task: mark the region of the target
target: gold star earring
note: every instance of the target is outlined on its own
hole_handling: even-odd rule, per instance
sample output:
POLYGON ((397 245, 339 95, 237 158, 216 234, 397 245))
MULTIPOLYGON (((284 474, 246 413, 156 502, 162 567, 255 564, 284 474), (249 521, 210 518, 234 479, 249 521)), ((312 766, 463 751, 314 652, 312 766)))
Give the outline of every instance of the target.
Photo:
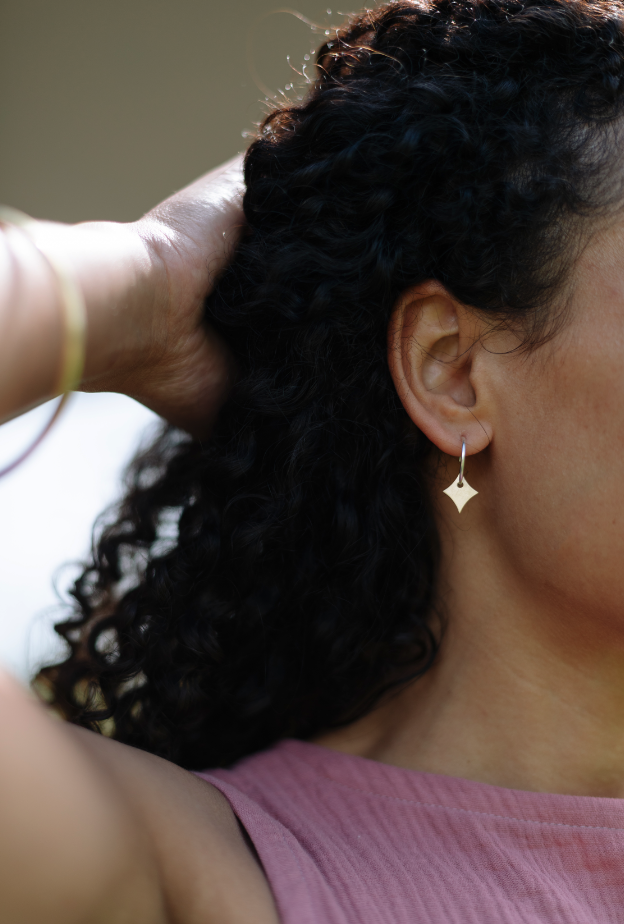
POLYGON ((446 489, 443 492, 452 499, 461 514, 462 509, 471 498, 479 493, 472 488, 464 478, 464 474, 466 451, 466 440, 462 436, 462 445, 461 454, 459 458, 460 466, 460 471, 457 479, 446 489))

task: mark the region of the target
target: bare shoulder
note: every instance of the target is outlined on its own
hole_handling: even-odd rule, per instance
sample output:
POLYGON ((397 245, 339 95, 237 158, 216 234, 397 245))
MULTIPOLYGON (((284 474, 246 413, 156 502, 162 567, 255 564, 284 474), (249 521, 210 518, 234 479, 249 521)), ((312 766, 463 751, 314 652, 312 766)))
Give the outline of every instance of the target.
POLYGON ((205 781, 161 758, 77 728, 72 728, 83 747, 87 748, 112 777, 124 796, 139 825, 146 831, 154 849, 160 881, 172 920, 186 924, 280 924, 270 889, 261 867, 248 845, 229 803, 218 790, 205 781))

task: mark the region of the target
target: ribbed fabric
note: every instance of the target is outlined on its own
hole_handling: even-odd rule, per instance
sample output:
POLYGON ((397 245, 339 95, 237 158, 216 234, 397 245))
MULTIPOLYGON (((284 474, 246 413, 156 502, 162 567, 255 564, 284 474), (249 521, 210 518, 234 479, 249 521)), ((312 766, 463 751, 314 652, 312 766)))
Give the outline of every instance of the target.
POLYGON ((231 768, 198 774, 222 791, 254 843, 273 891, 283 924, 546 924, 604 924, 624 921, 624 800, 556 795, 510 790, 469 781, 402 769, 290 739, 231 768))

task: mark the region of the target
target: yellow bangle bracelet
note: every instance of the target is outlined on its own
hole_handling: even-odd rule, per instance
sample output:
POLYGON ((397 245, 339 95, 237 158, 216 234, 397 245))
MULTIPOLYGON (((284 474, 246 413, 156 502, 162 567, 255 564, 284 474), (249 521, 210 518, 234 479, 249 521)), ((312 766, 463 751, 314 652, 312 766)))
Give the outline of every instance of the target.
POLYGON ((34 442, 16 459, 0 470, 0 478, 12 471, 26 459, 40 443, 58 418, 66 402, 70 392, 80 384, 84 366, 86 331, 86 309, 83 296, 79 286, 69 269, 57 255, 50 254, 43 248, 38 240, 35 232, 39 222, 18 210, 0 205, 0 223, 7 226, 13 226, 21 230, 38 251, 50 267, 57 281, 63 315, 65 333, 62 356, 62 361, 56 391, 61 394, 61 398, 50 420, 34 442))

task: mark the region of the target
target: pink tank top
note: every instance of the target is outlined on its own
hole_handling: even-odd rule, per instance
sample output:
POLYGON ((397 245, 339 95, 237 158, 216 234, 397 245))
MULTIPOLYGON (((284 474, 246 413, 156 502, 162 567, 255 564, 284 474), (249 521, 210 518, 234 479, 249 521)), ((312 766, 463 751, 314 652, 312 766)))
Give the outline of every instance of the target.
POLYGON ((624 922, 624 800, 557 795, 511 790, 454 778, 406 770, 289 739, 228 769, 199 774, 224 794, 254 844, 272 888, 283 924, 578 924, 624 922))

